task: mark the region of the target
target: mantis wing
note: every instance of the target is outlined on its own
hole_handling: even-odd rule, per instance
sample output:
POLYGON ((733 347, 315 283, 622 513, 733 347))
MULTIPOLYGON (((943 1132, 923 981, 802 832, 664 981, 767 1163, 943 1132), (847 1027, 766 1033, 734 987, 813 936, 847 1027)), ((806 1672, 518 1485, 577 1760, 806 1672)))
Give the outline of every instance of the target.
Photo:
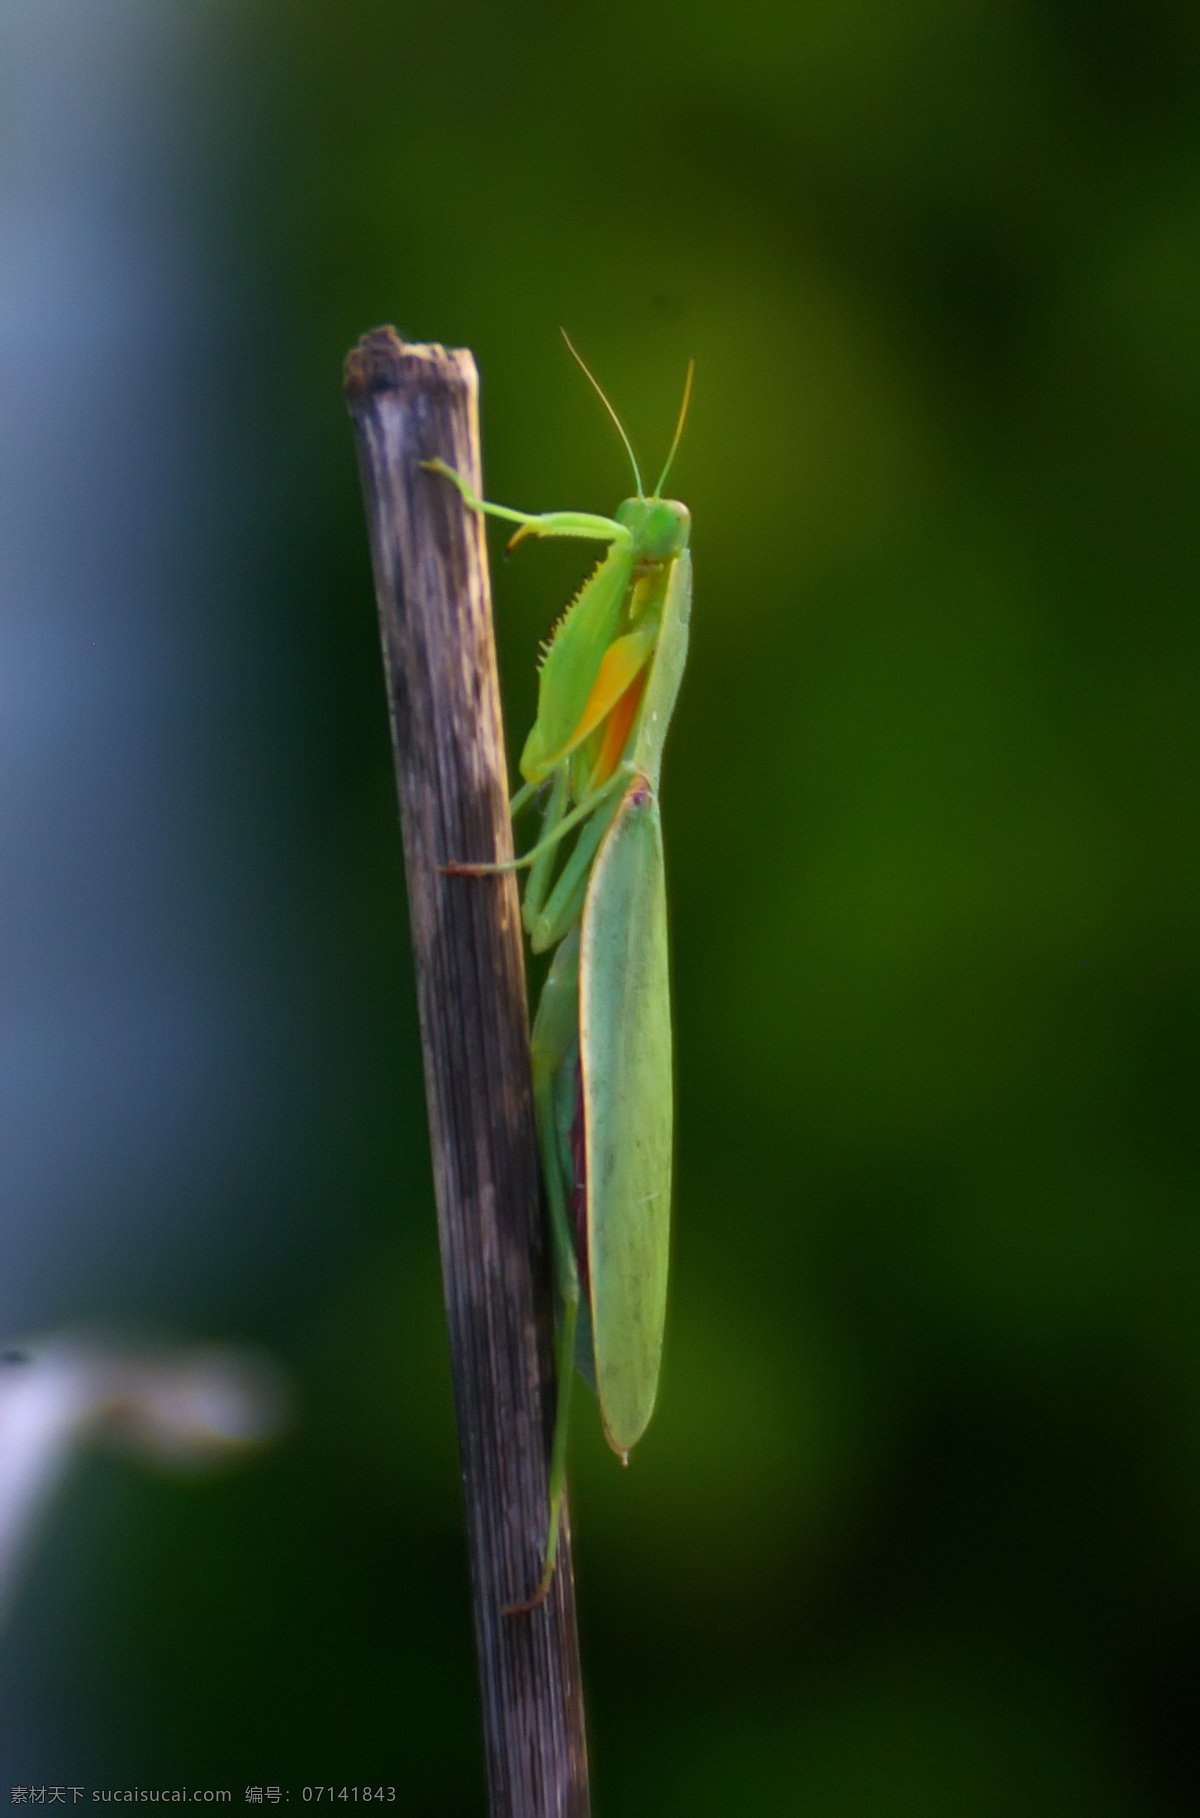
POLYGON ((581 935, 580 1030, 586 1132, 589 1266, 597 1393, 606 1436, 613 1449, 624 1456, 642 1435, 653 1411, 661 1359, 668 1266, 673 1112, 672 1057, 663 850, 658 802, 645 777, 636 777, 624 798, 596 859, 585 908, 581 935))

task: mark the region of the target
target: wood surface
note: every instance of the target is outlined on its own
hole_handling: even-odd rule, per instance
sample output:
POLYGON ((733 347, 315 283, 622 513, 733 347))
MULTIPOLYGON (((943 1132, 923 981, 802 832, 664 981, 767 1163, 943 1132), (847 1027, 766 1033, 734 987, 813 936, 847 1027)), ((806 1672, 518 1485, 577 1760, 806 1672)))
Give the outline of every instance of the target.
POLYGON ((418 465, 439 455, 481 493, 477 372, 470 351, 404 343, 389 327, 365 336, 346 361, 346 398, 356 432, 386 673, 410 912, 482 1693, 485 1754, 492 1818, 586 1818, 590 1806, 567 1510, 553 1586, 544 1606, 523 1616, 506 1615, 537 1583, 547 1526, 547 1463, 554 1404, 552 1315, 530 1076, 526 992, 517 887, 513 874, 480 880, 442 875, 447 860, 490 861, 512 857, 507 779, 483 524, 446 480, 418 465))

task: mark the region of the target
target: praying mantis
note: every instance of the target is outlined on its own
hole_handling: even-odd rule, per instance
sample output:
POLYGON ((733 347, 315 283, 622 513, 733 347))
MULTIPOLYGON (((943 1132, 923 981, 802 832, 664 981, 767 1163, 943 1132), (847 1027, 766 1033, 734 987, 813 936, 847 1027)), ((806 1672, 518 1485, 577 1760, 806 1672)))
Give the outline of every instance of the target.
POLYGON ((509 549, 527 537, 575 537, 608 543, 607 553, 561 617, 541 661, 537 715, 519 761, 523 783, 509 806, 514 817, 542 795, 540 836, 521 857, 503 864, 448 863, 442 871, 467 878, 527 868, 521 916, 533 953, 553 953, 531 1030, 534 1100, 557 1290, 556 1411, 549 1472, 549 1516, 541 1576, 533 1595, 507 1613, 526 1614, 543 1602, 553 1581, 565 1485, 571 1390, 575 1366, 594 1383, 606 1439, 624 1463, 649 1424, 658 1388, 667 1289, 673 1132, 672 1049, 664 862, 658 791, 664 744, 686 662, 691 601, 690 515, 685 505, 661 496, 684 430, 695 364, 691 362, 671 449, 653 492, 646 495, 633 448, 616 412, 568 339, 567 343, 616 425, 633 468, 636 491, 610 518, 566 510, 533 515, 484 501, 442 460, 425 464, 455 485, 469 509, 518 524, 509 549))

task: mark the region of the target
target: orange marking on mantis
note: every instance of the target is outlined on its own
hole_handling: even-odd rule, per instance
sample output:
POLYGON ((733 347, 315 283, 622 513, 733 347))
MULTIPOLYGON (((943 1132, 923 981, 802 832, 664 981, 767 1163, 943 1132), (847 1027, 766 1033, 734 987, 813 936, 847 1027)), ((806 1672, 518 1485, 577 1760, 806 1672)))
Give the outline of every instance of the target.
POLYGON ((582 715, 569 741, 544 764, 547 772, 568 753, 580 745, 610 713, 645 666, 650 652, 645 637, 634 632, 618 638, 606 649, 591 693, 582 715))
POLYGON ((647 672, 644 667, 610 712, 588 787, 593 790, 601 786, 612 775, 621 759, 644 691, 647 672))

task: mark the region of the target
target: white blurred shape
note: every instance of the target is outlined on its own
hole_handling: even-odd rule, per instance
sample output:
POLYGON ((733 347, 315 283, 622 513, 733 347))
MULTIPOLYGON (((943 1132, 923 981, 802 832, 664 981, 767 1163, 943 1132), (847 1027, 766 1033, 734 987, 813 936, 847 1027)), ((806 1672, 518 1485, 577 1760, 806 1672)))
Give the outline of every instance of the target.
POLYGON ((0 1620, 6 1615, 40 1520, 76 1449, 87 1440, 106 1442, 149 1463, 189 1474, 225 1463, 276 1437, 287 1422, 287 1395, 281 1372, 261 1353, 228 1347, 149 1351, 96 1340, 63 1337, 9 1345, 0 1350, 0 1620))

